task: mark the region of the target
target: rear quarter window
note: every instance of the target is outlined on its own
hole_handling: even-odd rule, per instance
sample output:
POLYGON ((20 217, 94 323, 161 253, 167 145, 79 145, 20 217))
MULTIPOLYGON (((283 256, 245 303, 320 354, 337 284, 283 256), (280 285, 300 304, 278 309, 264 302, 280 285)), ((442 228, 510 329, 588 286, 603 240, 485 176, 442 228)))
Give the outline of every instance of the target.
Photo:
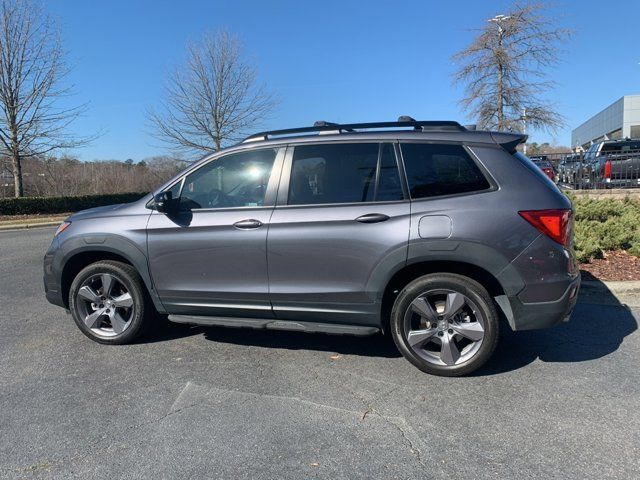
POLYGON ((533 161, 523 154, 519 152, 517 152, 511 155, 522 163, 521 164, 534 174, 542 181, 555 190, 559 190, 555 184, 533 161))
POLYGON ((447 195, 459 194, 489 189, 490 185, 480 169, 472 159, 463 146, 459 145, 405 143, 401 145, 403 159, 411 198, 416 199, 447 195))

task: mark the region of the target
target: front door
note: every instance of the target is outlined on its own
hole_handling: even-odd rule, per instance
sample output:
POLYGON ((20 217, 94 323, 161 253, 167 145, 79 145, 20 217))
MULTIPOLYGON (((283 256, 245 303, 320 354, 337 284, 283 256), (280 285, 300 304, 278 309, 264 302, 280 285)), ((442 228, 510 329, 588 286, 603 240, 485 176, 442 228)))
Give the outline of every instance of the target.
POLYGON ((278 201, 270 222, 268 238, 268 259, 271 302, 277 319, 369 324, 379 321, 381 290, 390 273, 406 261, 410 217, 410 205, 406 191, 402 184, 393 143, 365 143, 300 144, 287 154, 278 196, 278 201))
POLYGON ((179 199, 179 210, 172 215, 153 211, 148 224, 148 256, 154 285, 162 302, 169 313, 181 314, 266 317, 272 314, 269 300, 266 255, 267 230, 274 205, 281 166, 284 156, 284 149, 271 148, 229 154, 210 161, 187 175, 170 189, 179 199))

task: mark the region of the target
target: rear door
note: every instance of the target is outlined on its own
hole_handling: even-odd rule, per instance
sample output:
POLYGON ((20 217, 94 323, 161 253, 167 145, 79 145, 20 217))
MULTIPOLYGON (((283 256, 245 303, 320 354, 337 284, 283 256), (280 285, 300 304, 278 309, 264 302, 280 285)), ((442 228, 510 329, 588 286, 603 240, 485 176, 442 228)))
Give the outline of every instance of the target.
POLYGON ((409 226, 410 203, 399 170, 394 143, 333 143, 297 145, 288 149, 279 190, 277 204, 271 219, 268 235, 268 265, 270 293, 274 314, 280 319, 369 324, 375 324, 379 319, 381 289, 391 272, 406 261, 409 226))

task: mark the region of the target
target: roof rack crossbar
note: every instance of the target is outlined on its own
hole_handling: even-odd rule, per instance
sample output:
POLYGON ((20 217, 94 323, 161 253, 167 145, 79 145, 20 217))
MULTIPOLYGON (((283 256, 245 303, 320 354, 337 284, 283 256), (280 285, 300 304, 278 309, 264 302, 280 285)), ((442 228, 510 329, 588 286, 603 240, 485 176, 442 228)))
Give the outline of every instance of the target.
POLYGON ((467 131, 464 127, 457 122, 453 121, 401 121, 397 122, 384 122, 341 124, 334 124, 327 122, 316 122, 315 126, 279 130, 267 131, 254 134, 244 139, 242 143, 255 141, 266 140, 271 137, 293 135, 308 133, 318 133, 331 131, 336 132, 352 132, 361 129, 402 128, 412 127, 414 130, 431 131, 467 131))

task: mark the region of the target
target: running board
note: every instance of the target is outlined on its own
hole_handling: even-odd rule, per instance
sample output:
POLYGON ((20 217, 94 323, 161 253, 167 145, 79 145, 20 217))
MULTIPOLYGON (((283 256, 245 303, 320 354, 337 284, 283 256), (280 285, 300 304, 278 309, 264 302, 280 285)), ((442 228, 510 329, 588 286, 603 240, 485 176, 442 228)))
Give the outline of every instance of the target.
POLYGON ((367 326, 335 324, 269 319, 245 318, 221 317, 186 315, 169 315, 168 319, 175 323, 188 324, 192 324, 204 326, 220 326, 274 330, 297 331, 309 333, 322 333, 340 335, 369 336, 379 332, 379 328, 367 326))

